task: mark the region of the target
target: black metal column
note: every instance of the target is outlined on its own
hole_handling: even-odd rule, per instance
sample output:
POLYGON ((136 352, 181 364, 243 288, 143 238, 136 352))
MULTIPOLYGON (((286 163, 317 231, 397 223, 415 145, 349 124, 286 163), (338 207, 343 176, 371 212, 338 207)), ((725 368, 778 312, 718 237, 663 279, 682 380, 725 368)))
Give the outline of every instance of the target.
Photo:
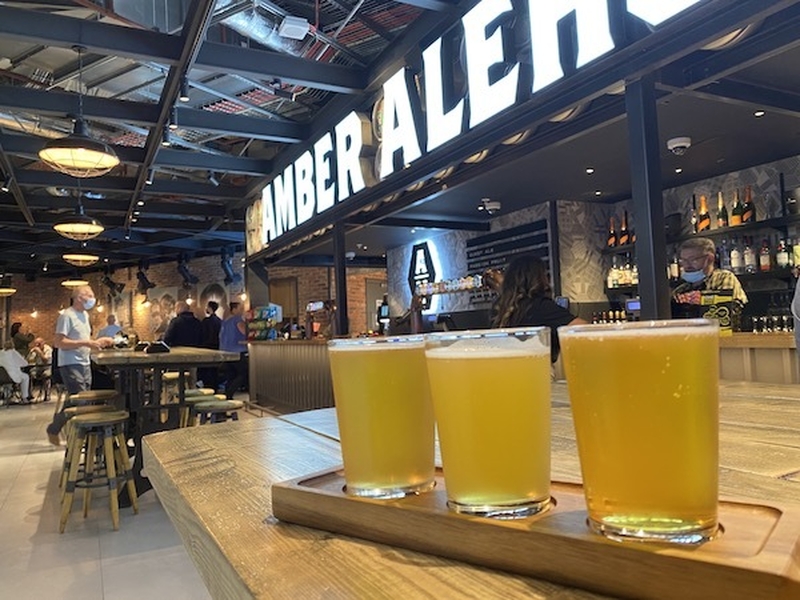
POLYGON ((666 244, 659 151, 658 121, 653 75, 648 75, 627 85, 625 97, 628 120, 629 151, 632 195, 637 237, 635 246, 639 277, 639 292, 641 300, 641 319, 670 319, 670 292, 666 275, 666 244))
POLYGON ((349 326, 347 296, 345 244, 345 224, 341 222, 334 223, 333 234, 334 270, 334 277, 336 293, 335 331, 337 336, 347 336, 349 333, 349 326))

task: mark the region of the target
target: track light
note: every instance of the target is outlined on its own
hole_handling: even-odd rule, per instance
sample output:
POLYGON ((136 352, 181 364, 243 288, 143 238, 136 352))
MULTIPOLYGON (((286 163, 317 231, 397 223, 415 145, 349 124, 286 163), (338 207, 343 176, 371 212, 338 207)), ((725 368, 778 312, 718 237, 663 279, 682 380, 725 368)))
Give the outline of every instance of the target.
POLYGON ((215 175, 216 174, 212 171, 209 172, 208 180, 214 187, 218 187, 219 186, 219 182, 215 175))
POLYGON ((182 256, 179 260, 177 270, 183 279, 183 288, 188 289, 199 282, 199 278, 190 272, 188 266, 188 257, 182 256))
POLYGON ((10 175, 5 178, 5 179, 3 183, 0 187, 0 191, 5 192, 3 193, 8 193, 10 190, 12 179, 10 175))
POLYGON ((155 171, 153 168, 149 168, 151 169, 148 169, 147 177, 145 181, 146 185, 151 185, 153 184, 155 171))
POLYGON ((233 255, 223 251, 220 265, 225 275, 224 284, 229 285, 240 282, 242 279, 242 274, 234 272, 232 265, 233 261, 233 255))
POLYGON ((138 282, 137 287, 137 292, 141 294, 147 295, 147 291, 152 288, 156 287, 148 278, 141 265, 137 274, 137 278, 138 282))
POLYGON ((164 147, 169 147, 171 144, 169 133, 169 130, 165 128, 162 132, 161 146, 164 147))
POLYGON ((112 298, 117 297, 123 291, 125 287, 125 283, 113 281, 109 275, 105 275, 102 280, 102 282, 105 286, 109 288, 109 292, 112 298))
POLYGON ((168 127, 171 131, 177 130, 178 126, 177 115, 177 109, 173 106, 171 110, 169 122, 168 127))
POLYGON ((182 102, 189 102, 190 98, 189 97, 189 89, 188 80, 186 76, 184 76, 181 81, 180 89, 179 94, 179 100, 182 102))

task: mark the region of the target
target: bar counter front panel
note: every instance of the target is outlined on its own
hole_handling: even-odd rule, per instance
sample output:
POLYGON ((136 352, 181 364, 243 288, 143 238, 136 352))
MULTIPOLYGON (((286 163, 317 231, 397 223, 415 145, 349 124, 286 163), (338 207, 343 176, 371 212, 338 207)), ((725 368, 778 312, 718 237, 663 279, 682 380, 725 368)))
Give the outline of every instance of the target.
MULTIPOLYGON (((251 397, 259 405, 277 407, 284 411, 301 411, 334 406, 326 341, 290 340, 286 341, 258 341, 249 343, 251 397)), ((735 333, 731 337, 720 337, 720 377, 725 380, 783 384, 800 384, 800 364, 796 355, 794 335, 789 333, 756 334, 748 333, 735 333)), ((559 362, 555 368, 559 379, 564 378, 559 362)))

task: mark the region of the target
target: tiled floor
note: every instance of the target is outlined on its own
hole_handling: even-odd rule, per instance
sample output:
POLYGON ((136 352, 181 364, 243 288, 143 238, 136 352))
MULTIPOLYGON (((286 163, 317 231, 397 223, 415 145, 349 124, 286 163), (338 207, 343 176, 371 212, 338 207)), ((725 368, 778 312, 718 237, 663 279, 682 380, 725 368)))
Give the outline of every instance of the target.
POLYGON ((53 405, 49 402, 27 406, 0 407, 0 599, 27 600, 112 600, 137 599, 201 600, 210 597, 179 537, 152 490, 140 496, 139 515, 133 515, 131 509, 120 509, 120 531, 112 531, 106 491, 101 490, 94 493, 91 512, 86 520, 82 516, 82 500, 77 497, 64 534, 57 533, 60 512, 58 478, 63 458, 63 445, 60 449, 48 444, 44 429, 52 416, 53 405))

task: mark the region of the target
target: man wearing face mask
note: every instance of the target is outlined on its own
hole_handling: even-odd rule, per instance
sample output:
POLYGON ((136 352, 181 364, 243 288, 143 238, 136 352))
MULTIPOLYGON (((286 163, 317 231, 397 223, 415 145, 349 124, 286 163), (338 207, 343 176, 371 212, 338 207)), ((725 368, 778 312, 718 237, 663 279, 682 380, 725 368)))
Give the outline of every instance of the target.
MULTIPOLYGON (((91 350, 99 350, 113 345, 113 338, 103 337, 92 340, 89 312, 96 304, 94 292, 90 286, 81 286, 73 291, 71 306, 65 309, 58 317, 53 346, 58 349, 57 367, 69 394, 73 394, 91 389, 92 379, 90 355, 91 350)), ((54 416, 53 422, 46 428, 50 442, 56 445, 60 444, 59 433, 68 419, 63 410, 54 416)))
POLYGON ((734 300, 740 309, 748 302, 748 298, 735 274, 729 270, 715 268, 715 246, 713 241, 707 238, 693 238, 683 242, 680 247, 679 258, 683 283, 679 284, 672 292, 673 301, 680 305, 699 305, 701 301, 701 291, 726 290, 732 290, 734 300))

